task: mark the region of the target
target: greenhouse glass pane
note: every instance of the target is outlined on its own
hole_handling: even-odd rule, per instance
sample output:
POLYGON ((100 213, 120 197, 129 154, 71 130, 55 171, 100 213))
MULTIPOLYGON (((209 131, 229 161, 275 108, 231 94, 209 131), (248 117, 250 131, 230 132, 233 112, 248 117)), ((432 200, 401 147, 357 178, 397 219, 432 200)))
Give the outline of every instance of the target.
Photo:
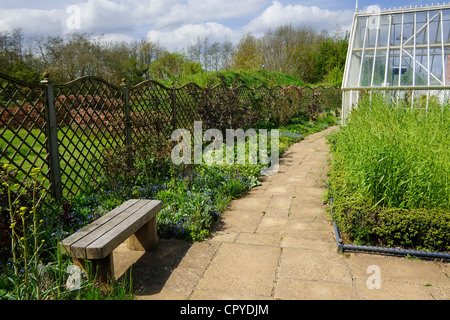
POLYGON ((368 29, 365 48, 375 48, 377 39, 378 31, 378 29, 376 28, 368 28, 368 29))
POLYGON ((450 85, 450 55, 447 55, 446 58, 446 85, 450 85))
POLYGON ((372 52, 365 52, 363 62, 361 76, 360 82, 360 86, 366 87, 371 85, 372 74, 374 58, 373 54, 373 50, 372 52))
POLYGON ((410 13, 404 15, 403 32, 403 44, 411 45, 415 42, 413 42, 414 28, 414 15, 416 14, 410 13), (406 43, 404 43, 408 40, 410 40, 406 43))
POLYGON ((411 57, 413 54, 412 50, 408 50, 409 55, 404 54, 402 59, 401 70, 401 86, 412 86, 413 84, 413 78, 414 74, 413 69, 413 60, 411 57))
POLYGON ((358 86, 359 82, 359 72, 360 68, 361 58, 360 54, 354 54, 356 53, 352 54, 351 59, 349 63, 349 69, 347 82, 347 86, 350 87, 358 86))
POLYGON ((389 19, 390 15, 382 15, 380 18, 380 25, 379 34, 378 47, 387 47, 388 43, 389 31, 389 19))
POLYGON ((442 44, 441 37, 440 17, 440 14, 435 12, 430 12, 430 19, 432 19, 437 14, 438 16, 431 22, 430 23, 430 44, 442 44))
POLYGON ((428 50, 426 49, 417 49, 416 52, 416 83, 417 86, 424 86, 428 85, 428 70, 427 72, 428 66, 427 54, 428 50))
POLYGON ((443 31, 444 29, 444 41, 448 44, 450 44, 450 9, 446 9, 448 10, 443 10, 443 14, 444 26, 443 31))
POLYGON ((357 25, 356 25, 354 41, 353 45, 353 49, 359 49, 363 48, 364 41, 366 30, 366 28, 367 18, 363 17, 359 18, 358 17, 357 25))
POLYGON ((398 78, 399 73, 398 71, 400 67, 400 50, 391 50, 390 53, 388 71, 388 76, 387 81, 390 87, 391 86, 397 86, 398 84, 399 76, 398 78))
POLYGON ((420 46, 421 45, 427 45, 427 16, 426 12, 418 12, 416 15, 416 45, 420 46))
POLYGON ((377 53, 375 60, 375 66, 373 74, 373 86, 384 86, 385 82, 386 59, 386 56, 387 50, 378 50, 377 53))
POLYGON ((402 21, 402 15, 400 14, 395 14, 393 15, 392 16, 391 35, 391 43, 390 41, 391 46, 400 46, 401 42, 402 21))
POLYGON ((431 85, 443 85, 443 71, 442 53, 442 49, 440 48, 435 48, 430 50, 430 56, 431 72, 432 76, 430 77, 431 85))

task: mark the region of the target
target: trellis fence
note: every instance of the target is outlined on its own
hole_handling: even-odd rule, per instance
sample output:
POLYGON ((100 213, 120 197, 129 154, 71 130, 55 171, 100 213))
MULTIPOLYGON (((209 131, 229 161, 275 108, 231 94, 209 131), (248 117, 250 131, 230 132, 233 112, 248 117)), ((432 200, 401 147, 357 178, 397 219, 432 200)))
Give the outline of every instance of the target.
POLYGON ((29 178, 33 168, 39 167, 46 178, 43 191, 55 199, 76 195, 87 179, 94 180, 104 173, 105 156, 113 154, 122 147, 148 143, 148 136, 159 139, 169 139, 174 130, 180 128, 193 130, 194 121, 203 121, 204 129, 248 128, 262 121, 273 121, 280 126, 301 112, 305 112, 314 120, 323 109, 340 110, 341 93, 339 88, 281 87, 268 88, 263 86, 255 88, 240 86, 230 88, 220 85, 209 88, 201 88, 194 84, 187 84, 179 88, 169 88, 155 81, 146 81, 135 86, 128 86, 125 82, 119 87, 95 77, 84 77, 62 85, 53 84, 46 73, 40 84, 26 83, 0 73, 0 132, 1 156, 0 165, 8 164, 17 169, 14 179, 19 185, 29 178))

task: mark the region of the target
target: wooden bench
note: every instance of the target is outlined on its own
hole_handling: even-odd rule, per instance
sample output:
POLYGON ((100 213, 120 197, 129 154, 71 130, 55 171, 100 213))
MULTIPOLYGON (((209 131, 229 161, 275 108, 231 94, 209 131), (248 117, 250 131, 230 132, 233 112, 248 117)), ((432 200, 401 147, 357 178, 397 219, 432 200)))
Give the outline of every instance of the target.
POLYGON ((61 247, 63 252, 70 254, 75 263, 82 267, 93 275, 105 282, 109 279, 114 279, 113 250, 122 243, 127 241, 127 249, 141 251, 150 251, 156 249, 157 243, 157 238, 156 215, 162 209, 162 205, 161 201, 151 200, 140 200, 134 199, 129 200, 106 214, 87 226, 68 237, 61 242, 61 247), (89 267, 85 264, 89 262, 89 267))

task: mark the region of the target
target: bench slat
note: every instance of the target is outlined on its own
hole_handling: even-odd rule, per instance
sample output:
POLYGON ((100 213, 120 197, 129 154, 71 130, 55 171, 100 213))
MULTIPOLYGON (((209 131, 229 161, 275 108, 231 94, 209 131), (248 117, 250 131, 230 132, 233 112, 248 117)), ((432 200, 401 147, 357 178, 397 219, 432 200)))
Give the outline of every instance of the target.
POLYGON ((117 207, 103 216, 99 218, 87 226, 79 230, 73 234, 63 240, 61 243, 63 251, 71 252, 71 246, 85 237, 95 230, 121 213, 132 205, 140 201, 136 199, 131 199, 117 207))
MULTIPOLYGON (((92 243, 102 236, 116 225, 131 215, 137 210, 146 205, 148 201, 140 200, 136 202, 124 203, 128 204, 120 213, 111 215, 110 219, 105 219, 102 224, 91 230, 79 240, 71 244, 71 253, 73 257, 80 258, 89 259, 85 249, 92 243)), ((95 259, 101 259, 105 257, 102 256, 95 259)))
POLYGON ((87 259, 98 259, 106 256, 115 249, 115 248, 126 240, 157 215, 157 214, 162 208, 162 203, 159 201, 153 200, 140 208, 127 218, 116 224, 108 231, 96 240, 86 247, 86 253, 87 259))
MULTIPOLYGON (((87 228, 81 238, 71 243, 70 248, 72 257, 80 259, 103 259, 119 245, 134 233, 133 228, 127 228, 128 225, 138 218, 142 216, 149 220, 152 213, 154 217, 161 209, 162 205, 159 201, 151 200, 139 200, 137 201, 128 201, 122 206, 120 212, 113 212, 114 210, 107 214, 109 217, 102 220, 100 224, 96 224, 95 227, 87 228), (125 226, 124 230, 115 228, 119 225, 125 226), (120 234, 112 230, 121 230, 120 234), (95 243, 93 247, 91 245, 95 243)), ((137 229, 142 226, 144 220, 142 219, 136 223, 137 229)))
POLYGON ((98 219, 84 228, 74 234, 63 241, 63 245, 70 250, 72 258, 87 258, 85 247, 87 246, 116 224, 119 218, 119 222, 127 217, 136 210, 144 206, 148 202, 146 201, 132 199, 124 203, 98 219))

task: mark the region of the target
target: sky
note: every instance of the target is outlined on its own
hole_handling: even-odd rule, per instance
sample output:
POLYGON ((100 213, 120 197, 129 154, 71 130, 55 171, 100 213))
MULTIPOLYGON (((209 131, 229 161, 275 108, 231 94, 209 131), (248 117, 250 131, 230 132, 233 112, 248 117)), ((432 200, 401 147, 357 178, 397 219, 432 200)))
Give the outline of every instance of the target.
MULTIPOLYGON (((236 44, 243 35, 251 33, 257 37, 282 25, 304 26, 311 27, 319 31, 326 30, 331 33, 338 28, 343 32, 350 30, 357 1, 321 0, 316 1, 306 0, 178 0, 37 0, 33 1, 15 0, 0 0, 0 32, 20 27, 26 36, 53 35, 74 32, 86 32, 101 36, 105 40, 131 41, 145 38, 171 50, 181 50, 197 39, 207 37, 210 42, 222 42, 226 40, 236 44)), ((359 10, 364 10, 372 6, 387 8, 427 5, 429 1, 413 0, 358 0, 359 10)))

